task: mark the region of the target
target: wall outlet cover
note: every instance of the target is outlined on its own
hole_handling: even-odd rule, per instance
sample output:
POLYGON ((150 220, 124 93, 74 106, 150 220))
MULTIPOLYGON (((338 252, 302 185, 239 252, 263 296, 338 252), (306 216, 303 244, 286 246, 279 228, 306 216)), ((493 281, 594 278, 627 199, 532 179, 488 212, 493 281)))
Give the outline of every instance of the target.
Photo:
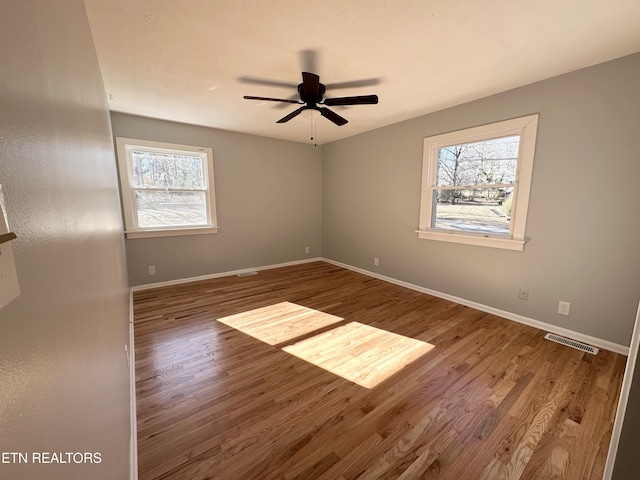
POLYGON ((570 303, 568 302, 563 301, 559 301, 558 306, 558 314, 569 316, 570 312, 570 303))

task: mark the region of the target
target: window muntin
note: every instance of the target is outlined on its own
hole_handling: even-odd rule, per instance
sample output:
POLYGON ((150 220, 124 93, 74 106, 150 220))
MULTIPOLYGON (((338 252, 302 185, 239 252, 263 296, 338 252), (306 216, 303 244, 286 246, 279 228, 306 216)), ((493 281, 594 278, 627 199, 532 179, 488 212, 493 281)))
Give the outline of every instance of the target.
POLYGON ((127 237, 132 238, 217 232, 213 176, 212 150, 209 148, 170 144, 142 140, 128 139, 117 137, 117 144, 123 203, 127 237))
POLYGON ((422 193, 419 234, 420 238, 522 250, 523 248, 538 115, 525 117, 426 138, 424 152, 422 193))

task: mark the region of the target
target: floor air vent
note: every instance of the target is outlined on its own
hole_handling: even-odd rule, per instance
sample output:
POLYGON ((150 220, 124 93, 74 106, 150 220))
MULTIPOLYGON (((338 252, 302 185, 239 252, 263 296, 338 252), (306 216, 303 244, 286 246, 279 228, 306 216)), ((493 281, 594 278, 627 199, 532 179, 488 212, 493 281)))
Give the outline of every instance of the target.
POLYGON ((245 277, 255 275, 259 274, 258 273, 257 271, 248 271, 246 272, 239 273, 238 272, 237 277, 245 277))
POLYGON ((576 349, 592 354, 596 355, 598 353, 599 349, 595 347, 567 338, 550 333, 547 333, 544 338, 576 349))

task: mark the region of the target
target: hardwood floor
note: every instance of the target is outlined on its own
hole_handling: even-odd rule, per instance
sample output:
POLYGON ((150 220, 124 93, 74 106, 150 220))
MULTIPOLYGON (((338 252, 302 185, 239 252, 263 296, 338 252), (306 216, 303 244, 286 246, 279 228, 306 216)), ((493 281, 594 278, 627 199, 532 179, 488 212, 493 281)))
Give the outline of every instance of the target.
POLYGON ((139 479, 291 480, 412 479, 496 480, 501 479, 601 479, 626 358, 603 350, 596 356, 542 339, 545 332, 327 264, 320 262, 264 271, 252 277, 229 277, 134 293, 139 479), (411 356, 397 372, 368 389, 286 351, 294 349, 319 364, 372 366, 385 371, 396 356, 382 353, 404 351, 394 341, 419 349, 404 338, 433 346, 411 356), (284 302, 312 327, 291 333, 292 318, 264 311, 284 302), (326 347, 339 357, 324 355, 321 346, 330 336, 339 337, 337 347, 326 347), (343 329, 355 321, 364 328, 343 329), (270 315, 270 325, 255 323, 270 315), (251 330, 245 334, 233 326, 251 330), (386 338, 380 331, 396 334, 386 338))

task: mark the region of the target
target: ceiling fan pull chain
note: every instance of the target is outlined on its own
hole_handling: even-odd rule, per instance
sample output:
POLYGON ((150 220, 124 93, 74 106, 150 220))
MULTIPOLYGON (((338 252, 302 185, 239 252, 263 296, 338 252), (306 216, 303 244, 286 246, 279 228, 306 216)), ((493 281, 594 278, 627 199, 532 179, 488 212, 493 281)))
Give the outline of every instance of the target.
POLYGON ((311 135, 310 139, 314 142, 314 147, 317 147, 316 132, 316 114, 315 116, 312 110, 311 115, 311 135))

